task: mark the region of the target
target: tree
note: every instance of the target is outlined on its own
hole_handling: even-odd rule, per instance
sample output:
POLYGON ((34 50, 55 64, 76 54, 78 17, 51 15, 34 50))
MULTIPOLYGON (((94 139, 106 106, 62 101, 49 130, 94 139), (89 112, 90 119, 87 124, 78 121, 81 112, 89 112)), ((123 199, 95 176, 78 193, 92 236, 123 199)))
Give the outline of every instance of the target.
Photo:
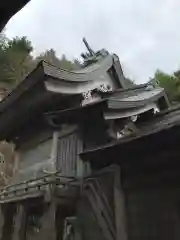
POLYGON ((0 71, 1 73, 0 78, 0 82, 8 84, 10 88, 12 88, 16 86, 24 77, 29 71, 32 59, 32 56, 29 54, 32 52, 33 48, 31 43, 26 37, 18 38, 18 37, 11 40, 7 39, 5 39, 5 40, 1 38, 0 49, 0 71))
POLYGON ((42 60, 44 60, 49 63, 58 67, 62 69, 65 69, 71 71, 69 70, 74 70, 79 68, 79 66, 77 62, 77 60, 72 61, 68 60, 64 54, 59 59, 56 55, 56 53, 54 49, 49 49, 51 50, 48 50, 38 56, 35 60, 36 63, 42 60))
POLYGON ((132 80, 129 78, 125 77, 125 83, 127 87, 131 88, 135 86, 136 85, 133 80, 132 80))
POLYGON ((177 74, 170 75, 163 72, 159 70, 157 70, 155 74, 155 75, 154 79, 159 86, 164 88, 168 96, 170 101, 173 102, 180 101, 180 79, 177 75, 177 74))
POLYGON ((83 66, 81 62, 77 59, 74 59, 73 61, 75 69, 76 70, 78 70, 82 68, 83 66))
POLYGON ((53 65, 59 66, 60 62, 59 58, 57 57, 55 52, 54 49, 49 49, 51 50, 48 50, 43 53, 41 53, 37 58, 36 56, 35 62, 39 62, 39 61, 43 60, 53 65))
POLYGON ((74 70, 75 69, 75 65, 74 62, 72 62, 66 58, 67 57, 63 54, 61 57, 60 62, 60 66, 59 64, 60 68, 70 70, 74 70))
POLYGON ((51 64, 63 69, 71 70, 75 69, 79 69, 79 66, 76 61, 71 61, 67 59, 65 55, 62 55, 60 59, 56 56, 56 52, 52 49, 46 51, 35 58, 32 57, 31 53, 33 49, 31 42, 25 37, 18 38, 18 37, 11 39, 6 38, 5 34, 0 34, 0 73, 1 71, 0 80, 0 87, 5 86, 10 90, 11 90, 21 82, 25 77, 36 65, 39 61, 44 60, 51 64))
MULTIPOLYGON (((50 49, 45 51, 35 58, 30 54, 33 50, 32 43, 25 37, 20 37, 22 38, 17 37, 12 39, 8 39, 4 33, 0 33, 0 73, 1 71, 0 80, 0 88, 6 84, 6 88, 8 87, 10 91, 19 84, 32 69, 36 66, 39 61, 43 60, 62 69, 65 69, 70 71, 74 70, 78 70, 87 65, 75 59, 76 60, 69 60, 64 54, 60 57, 57 56, 54 49, 50 49)), ((99 59, 93 57, 88 60, 88 64, 95 62, 99 59)), ((128 79, 126 79, 128 86, 134 85, 132 81, 128 79)))
POLYGON ((32 43, 25 37, 20 37, 22 38, 17 37, 12 39, 8 39, 4 33, 0 33, 0 73, 1 71, 0 78, 0 88, 6 88, 10 91, 19 84, 32 69, 36 66, 39 61, 44 60, 51 64, 63 69, 71 70, 78 69, 81 67, 78 61, 76 60, 71 61, 67 59, 65 55, 63 55, 59 58, 56 54, 55 50, 53 49, 48 50, 38 56, 38 57, 34 58, 31 54, 33 50, 32 43))
POLYGON ((7 40, 6 35, 5 36, 4 32, 0 32, 0 46, 4 45, 7 40))

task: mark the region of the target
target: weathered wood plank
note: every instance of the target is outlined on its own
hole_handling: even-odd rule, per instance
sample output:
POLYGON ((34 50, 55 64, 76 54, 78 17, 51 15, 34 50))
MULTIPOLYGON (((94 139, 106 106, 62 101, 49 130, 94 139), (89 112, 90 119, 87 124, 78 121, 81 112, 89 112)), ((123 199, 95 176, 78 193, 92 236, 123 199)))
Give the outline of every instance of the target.
POLYGON ((4 239, 2 238, 3 236, 3 230, 5 222, 5 218, 3 209, 3 205, 1 203, 0 206, 0 240, 4 239))
POLYGON ((27 215, 26 206, 22 204, 17 204, 16 209, 16 214, 14 216, 14 229, 13 233, 12 240, 25 240, 26 234, 26 219, 27 215))
POLYGON ((127 240, 126 222, 125 210, 124 195, 121 184, 120 169, 121 168, 117 166, 117 167, 114 173, 114 201, 116 226, 116 240, 127 240))
MULTIPOLYGON (((115 230, 114 228, 112 215, 107 199, 105 200, 102 195, 103 195, 103 192, 101 190, 100 185, 97 191, 95 190, 95 186, 91 183, 90 182, 88 186, 91 188, 91 192, 93 193, 95 199, 94 204, 95 205, 97 205, 98 213, 100 210, 100 215, 103 215, 103 218, 107 225, 109 230, 110 230, 112 237, 115 235, 115 230)), ((93 207, 95 207, 94 205, 93 207)))
POLYGON ((88 192, 87 195, 90 202, 96 218, 97 220, 97 222, 102 231, 103 234, 106 240, 114 240, 114 239, 108 225, 105 220, 105 219, 102 215, 102 207, 99 206, 95 200, 91 193, 88 192))
POLYGON ((50 201, 52 202, 46 204, 44 213, 42 217, 41 224, 41 228, 39 233, 37 234, 38 240, 55 240, 57 239, 56 222, 56 204, 55 200, 50 201))
POLYGON ((0 240, 12 240, 13 229, 13 225, 14 221, 13 222, 13 217, 15 213, 15 204, 5 204, 1 205, 3 206, 2 208, 4 217, 4 221, 2 230, 2 234, 0 240))

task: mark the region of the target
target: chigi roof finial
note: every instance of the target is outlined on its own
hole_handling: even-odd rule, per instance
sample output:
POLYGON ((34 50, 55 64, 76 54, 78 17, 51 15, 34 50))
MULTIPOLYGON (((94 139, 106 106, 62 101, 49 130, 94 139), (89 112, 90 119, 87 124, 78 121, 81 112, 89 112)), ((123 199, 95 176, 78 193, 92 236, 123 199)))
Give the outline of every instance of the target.
POLYGON ((83 43, 84 43, 87 49, 91 56, 94 56, 95 54, 95 53, 90 46, 87 41, 85 37, 83 39, 83 43))

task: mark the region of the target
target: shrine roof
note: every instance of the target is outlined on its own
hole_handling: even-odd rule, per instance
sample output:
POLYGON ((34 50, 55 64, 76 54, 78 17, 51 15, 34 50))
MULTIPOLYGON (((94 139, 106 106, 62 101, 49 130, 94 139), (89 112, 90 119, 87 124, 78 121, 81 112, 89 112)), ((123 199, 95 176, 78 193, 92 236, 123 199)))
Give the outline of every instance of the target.
POLYGON ((0 102, 0 134, 2 139, 7 135, 6 131, 10 131, 11 128, 14 129, 16 124, 22 124, 22 121, 28 121, 28 117, 32 115, 42 111, 50 111, 57 108, 62 109, 72 108, 75 104, 77 107, 76 100, 79 104, 79 99, 82 98, 82 93, 87 91, 96 89, 102 84, 107 81, 113 81, 107 72, 112 65, 114 60, 112 56, 108 55, 107 57, 95 64, 90 67, 77 71, 68 71, 60 69, 53 65, 47 63, 43 61, 39 62, 35 69, 29 74, 26 77, 15 89, 0 102), (67 107, 67 101, 69 105, 67 107), (62 99, 66 99, 65 101, 62 99))
POLYGON ((107 57, 97 63, 93 64, 89 67, 76 71, 69 71, 61 69, 55 66, 44 61, 39 62, 34 70, 28 74, 22 82, 0 103, 0 112, 4 111, 8 107, 17 100, 24 94, 26 94, 39 83, 41 82, 44 87, 44 91, 48 91, 52 93, 67 94, 69 95, 74 94, 81 94, 84 92, 95 89, 106 82, 110 80, 107 73, 105 74, 108 69, 112 67, 113 59, 111 55, 108 55, 107 57))
POLYGON ((108 55, 108 56, 101 60, 87 67, 83 68, 79 70, 70 71, 62 69, 54 65, 48 63, 44 61, 42 61, 42 64, 44 71, 45 74, 51 77, 53 77, 60 80, 76 82, 87 82, 96 80, 96 81, 100 78, 102 78, 102 76, 100 76, 102 73, 107 71, 111 67, 113 63, 113 59, 111 55, 108 55))
POLYGON ((112 96, 108 98, 108 107, 112 109, 128 108, 137 107, 144 105, 148 103, 156 101, 159 98, 165 94, 164 89, 159 87, 155 88, 148 89, 148 85, 146 89, 140 88, 142 89, 136 89, 122 92, 118 93, 112 94, 112 96))
MULTIPOLYGON (((147 85, 141 85, 143 86, 138 86, 134 87, 131 89, 125 89, 121 91, 116 91, 109 93, 108 92, 108 97, 106 94, 100 98, 99 99, 95 99, 84 105, 80 105, 73 108, 71 108, 63 110, 59 110, 51 112, 47 112, 46 115, 49 116, 56 116, 60 118, 64 117, 65 115, 69 117, 70 115, 75 113, 75 111, 78 112, 82 111, 81 112, 86 110, 86 108, 92 108, 97 106, 103 102, 103 104, 104 108, 102 109, 104 112, 104 117, 105 119, 109 119, 124 118, 139 114, 143 112, 147 111, 156 107, 156 101, 160 101, 158 100, 166 97, 166 95, 163 88, 153 88, 149 89, 147 85)), ((167 102, 166 108, 168 108, 168 104, 167 102)))
POLYGON ((156 100, 165 95, 164 90, 160 88, 156 89, 148 89, 147 85, 137 86, 130 89, 111 89, 104 92, 100 88, 101 84, 106 84, 115 79, 110 77, 108 72, 109 68, 114 67, 114 60, 112 55, 108 55, 102 60, 88 67, 78 71, 69 71, 60 69, 55 66, 42 61, 37 66, 9 95, 0 102, 0 137, 3 139, 11 129, 13 132, 15 128, 19 129, 20 125, 24 122, 28 122, 31 116, 46 112, 50 112, 59 110, 57 114, 65 114, 70 111, 75 113, 79 109, 84 109, 85 105, 82 105, 83 93, 86 92, 99 90, 96 92, 100 97, 90 104, 94 106, 103 101, 103 106, 112 112, 113 116, 108 117, 106 112, 106 119, 125 117, 120 113, 115 111, 119 111, 128 109, 130 115, 134 114, 134 110, 143 111, 146 105, 156 100))

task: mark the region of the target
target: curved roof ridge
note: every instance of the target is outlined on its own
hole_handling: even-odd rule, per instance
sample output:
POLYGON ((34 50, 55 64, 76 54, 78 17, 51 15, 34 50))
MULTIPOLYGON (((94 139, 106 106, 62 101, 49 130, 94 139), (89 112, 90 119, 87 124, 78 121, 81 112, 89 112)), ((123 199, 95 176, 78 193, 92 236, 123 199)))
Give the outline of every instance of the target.
POLYGON ((59 68, 57 66, 50 64, 45 61, 42 61, 41 63, 43 67, 44 71, 44 73, 48 76, 62 80, 66 81, 77 82, 88 82, 93 81, 99 78, 102 78, 102 74, 103 74, 108 71, 109 67, 110 69, 113 63, 113 60, 111 55, 109 55, 109 56, 103 59, 98 65, 96 63, 96 68, 93 69, 91 66, 91 70, 93 71, 85 71, 88 69, 84 68, 80 71, 70 71, 59 68))

